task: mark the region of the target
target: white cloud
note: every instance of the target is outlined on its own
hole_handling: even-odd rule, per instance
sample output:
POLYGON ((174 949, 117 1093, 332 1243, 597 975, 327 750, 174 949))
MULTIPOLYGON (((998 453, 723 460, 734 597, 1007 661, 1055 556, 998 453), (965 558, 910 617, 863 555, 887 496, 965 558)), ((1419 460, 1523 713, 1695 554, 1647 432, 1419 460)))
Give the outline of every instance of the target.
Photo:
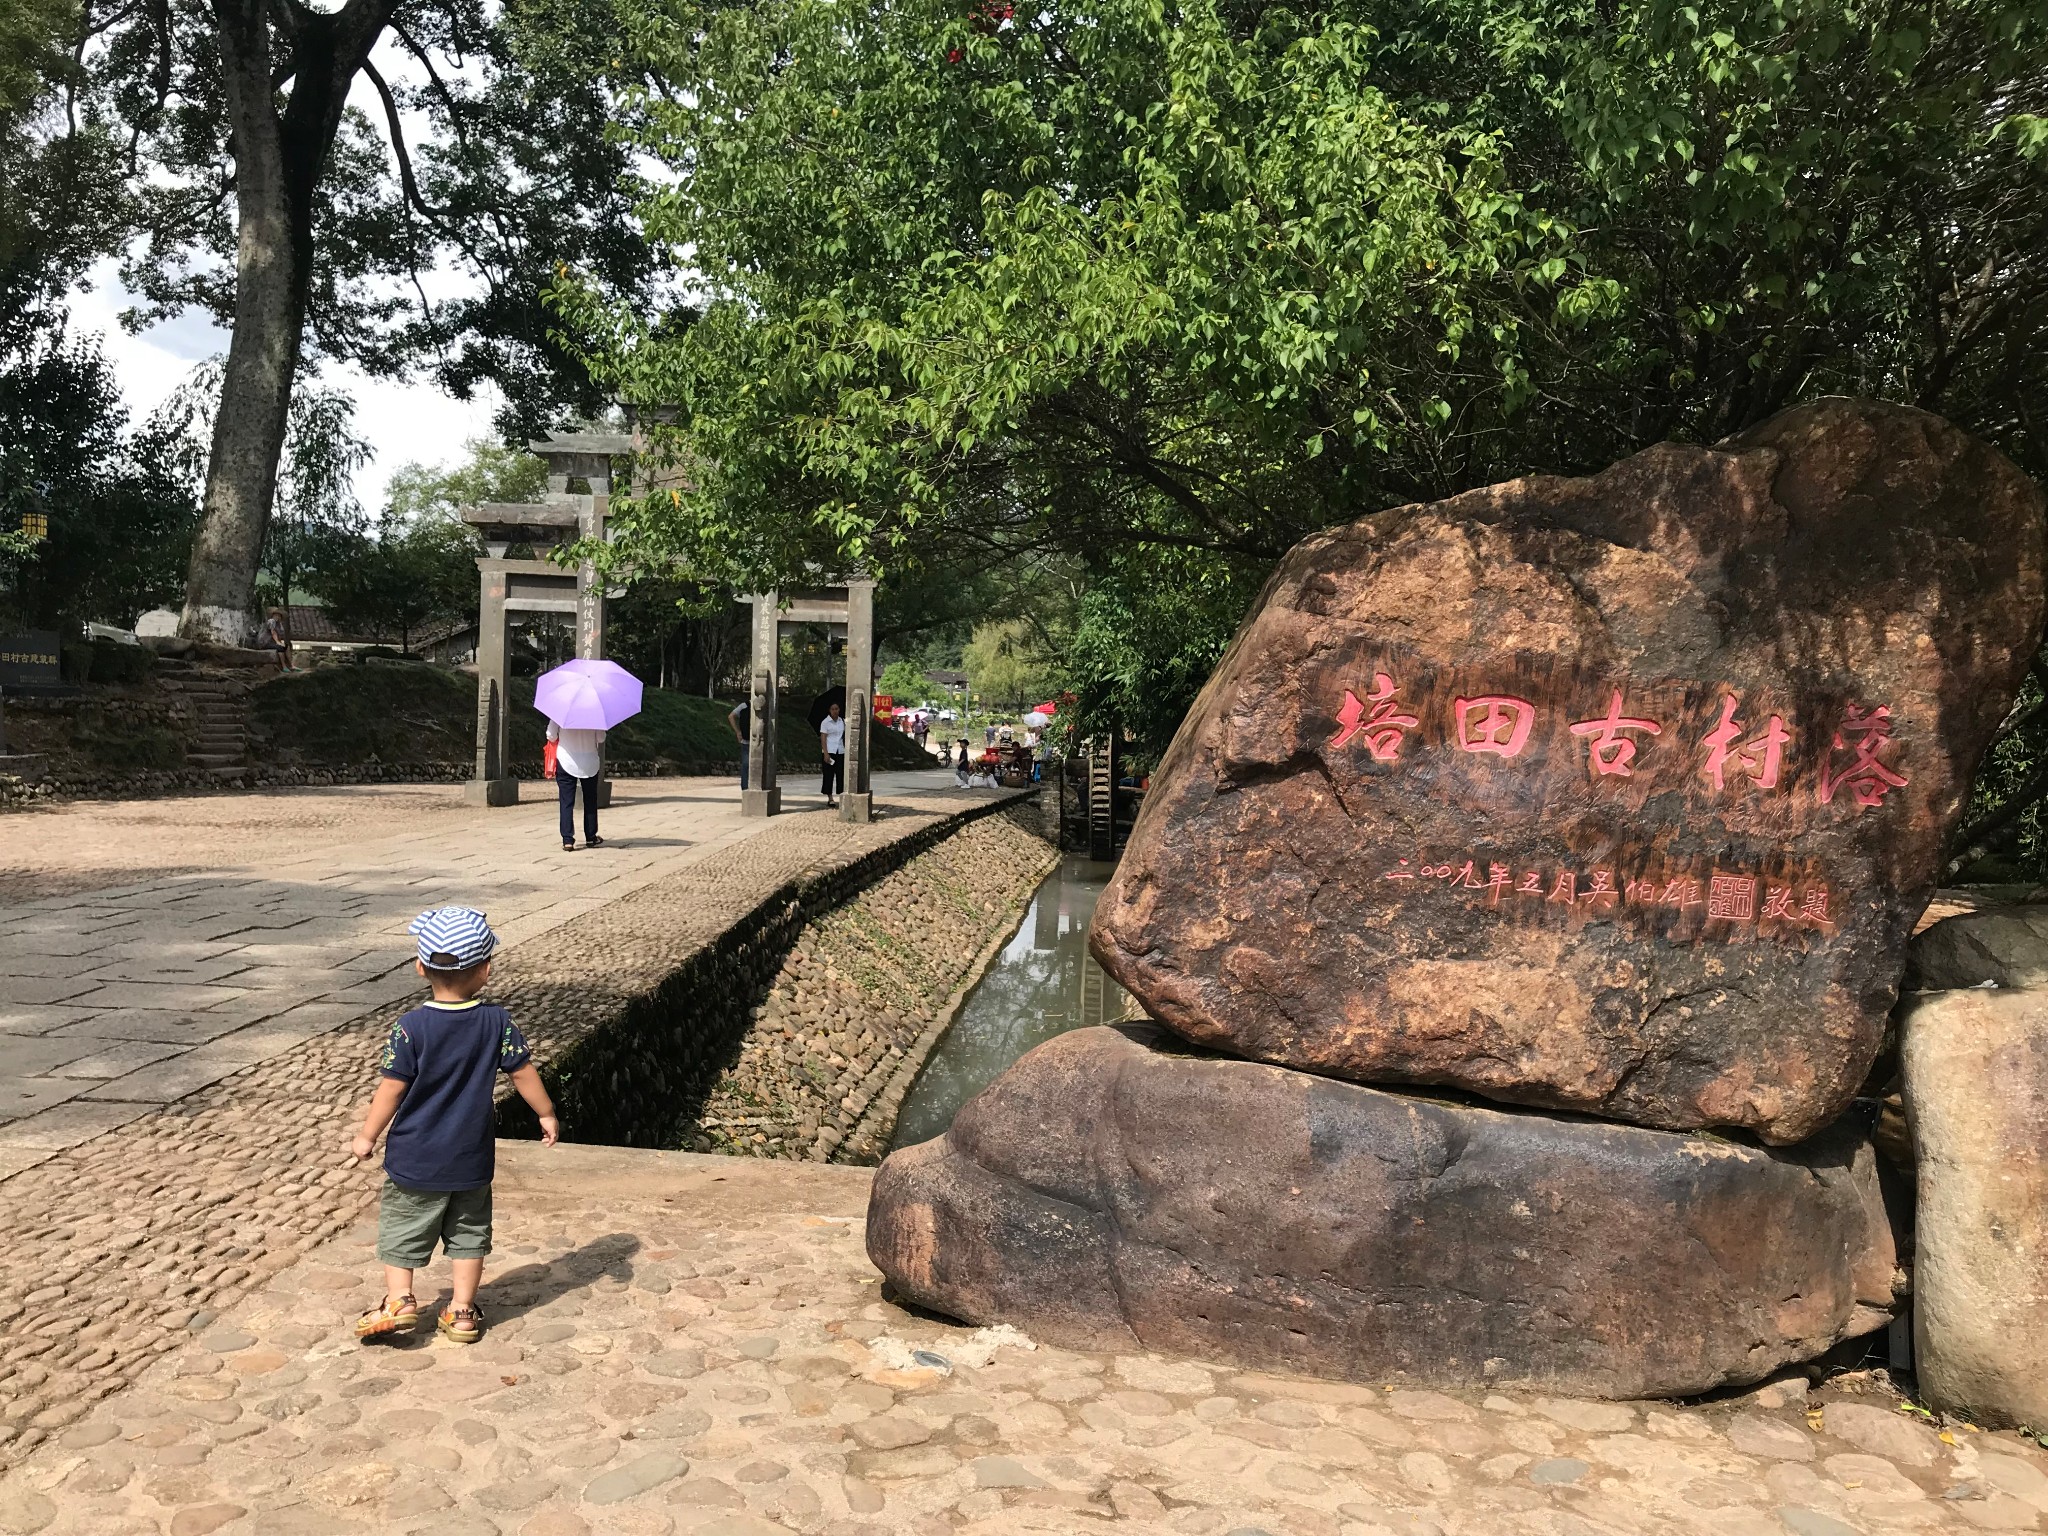
MULTIPOLYGON (((466 438, 491 435, 496 395, 483 390, 470 402, 457 401, 430 382, 370 378, 352 366, 329 364, 320 371, 324 381, 344 387, 357 402, 357 431, 374 446, 375 458, 356 478, 356 492, 363 505, 374 513, 381 508, 391 473, 407 462, 445 463, 459 458, 466 438)), ((70 296, 74 333, 99 337, 135 422, 152 412, 186 377, 197 362, 227 352, 228 334, 195 309, 132 336, 119 324, 118 313, 130 303, 111 262, 102 263, 92 274, 92 286, 70 296)))

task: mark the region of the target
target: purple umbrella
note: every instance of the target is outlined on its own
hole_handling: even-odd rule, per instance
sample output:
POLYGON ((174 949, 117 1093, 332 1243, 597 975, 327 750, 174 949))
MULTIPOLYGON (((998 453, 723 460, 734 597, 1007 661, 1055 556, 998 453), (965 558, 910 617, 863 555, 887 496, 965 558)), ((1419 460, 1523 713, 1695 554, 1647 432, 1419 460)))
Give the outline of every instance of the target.
POLYGON ((565 663, 541 676, 536 683, 535 708, 564 728, 607 730, 641 711, 643 687, 637 678, 612 661, 577 659, 565 663))

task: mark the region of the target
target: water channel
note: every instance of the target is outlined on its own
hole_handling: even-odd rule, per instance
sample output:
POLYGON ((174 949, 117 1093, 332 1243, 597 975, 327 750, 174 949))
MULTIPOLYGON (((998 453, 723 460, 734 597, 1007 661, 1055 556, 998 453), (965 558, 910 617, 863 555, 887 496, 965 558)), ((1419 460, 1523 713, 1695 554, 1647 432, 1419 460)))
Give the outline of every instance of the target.
POLYGON ((915 1080, 899 1114, 891 1150, 944 1134, 958 1108, 1033 1047, 1059 1034, 1122 1016, 1127 997, 1086 952, 1086 933, 1096 902, 1116 866, 1069 856, 1040 885, 1018 931, 964 1001, 960 1012, 915 1080))

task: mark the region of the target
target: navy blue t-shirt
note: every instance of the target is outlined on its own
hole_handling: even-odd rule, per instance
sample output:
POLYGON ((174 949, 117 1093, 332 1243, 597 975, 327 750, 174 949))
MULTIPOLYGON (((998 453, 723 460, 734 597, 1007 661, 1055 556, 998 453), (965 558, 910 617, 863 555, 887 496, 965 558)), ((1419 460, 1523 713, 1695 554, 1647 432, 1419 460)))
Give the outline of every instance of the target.
POLYGON ((389 1177, 401 1186, 437 1192, 470 1190, 491 1183, 494 1170, 494 1101, 497 1074, 513 1072, 531 1060, 528 1045, 503 1008, 491 1003, 475 1001, 462 1004, 431 1002, 407 1012, 393 1027, 381 1060, 382 1076, 409 1083, 388 1134, 384 1166, 389 1177))

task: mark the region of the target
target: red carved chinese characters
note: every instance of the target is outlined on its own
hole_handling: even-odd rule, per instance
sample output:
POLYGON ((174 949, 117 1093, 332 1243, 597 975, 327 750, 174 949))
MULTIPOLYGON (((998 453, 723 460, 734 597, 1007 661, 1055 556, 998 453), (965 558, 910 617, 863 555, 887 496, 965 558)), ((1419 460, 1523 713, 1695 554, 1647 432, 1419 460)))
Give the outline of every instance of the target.
POLYGON ((1710 878, 1707 914, 1709 918, 1736 921, 1750 921, 1755 915, 1757 880, 1753 877, 1715 873, 1710 878))
MULTIPOLYGON (((1703 880, 1673 869, 1629 879, 1618 888, 1614 869, 1528 868, 1518 873, 1508 862, 1485 862, 1486 879, 1480 879, 1481 862, 1475 855, 1419 864, 1420 878, 1438 881, 1446 892, 1471 891, 1484 893, 1483 908, 1497 913, 1503 893, 1533 896, 1542 906, 1558 905, 1587 916, 1633 906, 1645 918, 1656 912, 1682 925, 1692 909, 1704 907, 1704 921, 1738 924, 1773 922, 1779 934, 1806 926, 1833 928, 1830 887, 1823 884, 1803 886, 1768 884, 1756 874, 1711 870, 1703 880)), ((1414 861, 1403 857, 1380 878, 1388 880, 1415 880, 1414 861)))
MULTIPOLYGON (((1794 733, 1781 713, 1765 714, 1755 729, 1741 716, 1739 694, 1722 687, 1717 719, 1701 739, 1705 754, 1698 771, 1716 795, 1744 786, 1766 791, 1783 789, 1794 733)), ((1907 785, 1907 776, 1883 759, 1894 729, 1890 708, 1849 704, 1818 769, 1819 803, 1830 804, 1845 786, 1860 809, 1878 806, 1889 791, 1907 785)), ((1360 741, 1377 762, 1395 762, 1409 733, 1422 731, 1421 718, 1401 710, 1396 680, 1386 671, 1373 671, 1371 688, 1364 696, 1344 687, 1328 751, 1360 741)), ((1515 759, 1525 754, 1534 734, 1539 707, 1530 700, 1510 695, 1456 696, 1451 742, 1459 751, 1515 759)), ((1605 714, 1569 722, 1569 733, 1587 741, 1587 773, 1596 783, 1608 777, 1636 777, 1645 738, 1662 735, 1665 726, 1657 720, 1624 714, 1625 690, 1613 687, 1605 714)))
POLYGON ((1508 696, 1485 696, 1471 699, 1460 697, 1454 701, 1458 747, 1469 753, 1493 753, 1510 760, 1520 754, 1526 745, 1534 723, 1535 707, 1531 702, 1508 696))
POLYGON ((1661 725, 1650 720, 1627 718, 1621 714, 1623 693, 1618 689, 1613 692, 1609 711, 1605 717, 1573 723, 1570 728, 1572 735, 1589 737, 1589 772, 1594 779, 1607 775, 1632 776, 1631 764, 1636 756, 1637 743, 1630 737, 1621 733, 1639 731, 1652 735, 1661 734, 1661 725))
POLYGON ((1853 704, 1846 707, 1842 724, 1834 734, 1828 761, 1821 768, 1818 795, 1820 804, 1830 804, 1837 789, 1848 786, 1859 809, 1877 806, 1891 789, 1906 786, 1908 779, 1883 765, 1878 755, 1890 741, 1892 728, 1889 707, 1880 705, 1867 712, 1853 704), (1849 751, 1851 758, 1839 772, 1835 771, 1835 753, 1849 751))
POLYGON ((1758 788, 1773 789, 1779 784, 1783 748, 1792 739, 1780 715, 1771 715, 1765 728, 1746 741, 1741 740, 1746 726, 1734 717, 1738 699, 1732 694, 1724 694, 1719 722, 1704 739, 1709 754, 1701 771, 1717 791, 1724 789, 1724 775, 1730 767, 1749 776, 1758 788))
POLYGON ((1337 716, 1340 728, 1328 742, 1331 749, 1341 748, 1355 736, 1362 735, 1367 749, 1376 761, 1392 761, 1396 756, 1406 731, 1419 725, 1418 717, 1399 713, 1395 699, 1396 685, 1387 673, 1376 673, 1373 688, 1363 701, 1348 687, 1337 716))

